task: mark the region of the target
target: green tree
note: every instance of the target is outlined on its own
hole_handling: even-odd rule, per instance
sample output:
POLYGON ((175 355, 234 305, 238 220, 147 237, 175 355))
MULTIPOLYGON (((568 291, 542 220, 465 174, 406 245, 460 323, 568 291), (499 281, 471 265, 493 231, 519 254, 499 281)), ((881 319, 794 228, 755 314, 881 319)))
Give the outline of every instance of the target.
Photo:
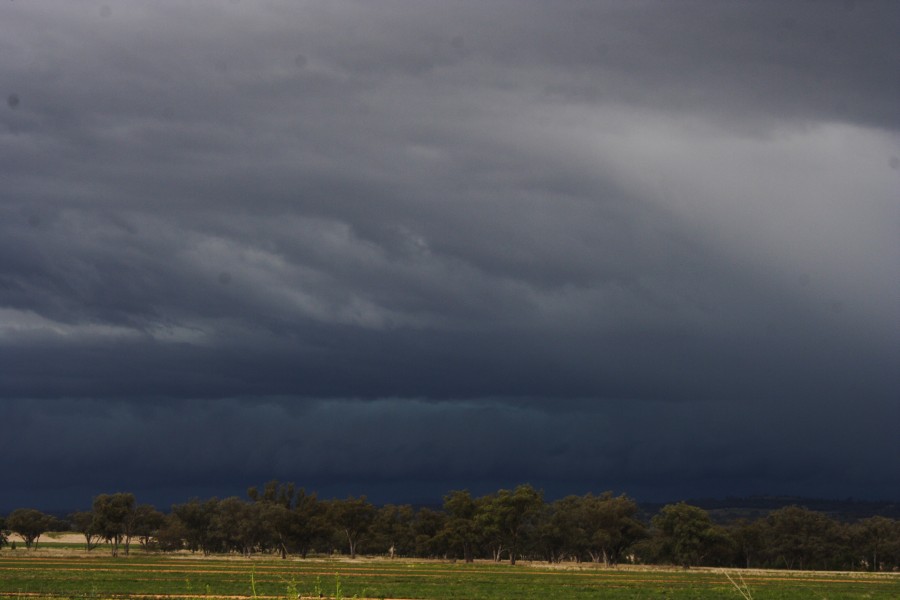
POLYGON ((329 519, 335 528, 341 532, 346 539, 351 560, 356 557, 360 542, 364 540, 369 533, 376 513, 375 507, 367 501, 366 496, 354 497, 350 496, 344 500, 334 500, 329 503, 328 510, 329 519))
POLYGON ((35 509, 17 509, 8 515, 6 522, 6 526, 11 531, 19 535, 25 542, 27 549, 36 548, 39 540, 40 536, 51 528, 55 520, 52 516, 47 515, 35 509))
POLYGON ((865 557, 865 562, 870 570, 875 571, 883 570, 887 566, 897 566, 895 555, 900 545, 900 523, 892 519, 880 516, 875 516, 856 523, 853 528, 853 534, 855 545, 861 555, 865 557))
POLYGON ((249 557, 254 550, 262 549, 266 537, 266 530, 262 518, 262 505, 255 503, 249 503, 237 497, 229 497, 218 502, 215 510, 211 517, 208 529, 208 542, 211 548, 229 552, 236 552, 249 557))
POLYGON ((371 532, 373 544, 377 552, 385 552, 391 559, 398 555, 409 556, 415 551, 415 541, 413 531, 413 521, 415 517, 415 513, 410 505, 398 505, 388 504, 378 509, 372 524, 371 532))
POLYGON ((573 557, 579 562, 583 553, 582 551, 584 535, 577 518, 577 509, 580 508, 581 498, 576 496, 568 496, 545 507, 546 514, 542 518, 536 532, 537 544, 542 555, 549 563, 558 563, 568 556, 573 557))
POLYGON ((90 551, 97 547, 103 538, 95 523, 94 514, 91 512, 84 511, 72 513, 69 518, 74 530, 80 533, 84 536, 86 543, 86 550, 90 551))
POLYGON ((438 542, 445 546, 450 551, 461 554, 466 563, 474 562, 475 547, 479 539, 479 530, 475 522, 478 506, 468 490, 456 490, 444 496, 443 510, 447 517, 442 528, 437 534, 438 542))
POLYGON ((175 531, 179 531, 183 536, 184 545, 193 552, 201 551, 205 556, 216 550, 214 541, 210 535, 210 526, 219 502, 218 498, 214 497, 202 502, 198 498, 193 498, 186 503, 172 506, 172 513, 177 522, 171 522, 166 525, 167 540, 171 543, 173 541, 170 537, 175 531))
POLYGON ((254 487, 248 488, 248 496, 259 506, 259 514, 265 535, 264 545, 278 551, 282 559, 286 559, 295 523, 296 514, 291 511, 297 495, 294 483, 282 483, 277 480, 272 480, 265 484, 261 491, 254 487))
MULTIPOLYGON (((179 517, 174 512, 165 515, 162 523, 158 529, 156 535, 156 540, 160 549, 164 551, 175 551, 184 549, 190 534, 187 528, 179 517)), ((196 548, 191 549, 196 551, 196 548)))
POLYGON ((266 504, 276 504, 288 509, 292 507, 296 495, 294 483, 283 483, 276 480, 271 480, 264 485, 261 491, 256 486, 248 488, 248 496, 255 502, 260 502, 266 504))
POLYGON ((533 534, 537 527, 544 505, 542 493, 528 484, 517 486, 513 491, 501 490, 480 504, 476 522, 490 532, 495 560, 499 560, 500 553, 505 550, 509 554, 510 564, 514 565, 520 553, 534 538, 533 534))
POLYGON ((500 527, 501 523, 493 507, 499 492, 479 497, 475 501, 476 505, 475 526, 480 535, 481 541, 485 548, 489 550, 493 562, 500 562, 506 549, 504 537, 500 527))
POLYGON ((102 494, 94 498, 92 506, 95 526, 100 535, 111 545, 112 556, 118 556, 120 547, 124 542, 125 555, 129 552, 130 542, 134 533, 135 501, 134 495, 130 493, 117 493, 113 494, 102 494))
POLYGON ((789 569, 803 569, 820 568, 825 569, 832 566, 840 552, 838 547, 840 534, 836 523, 825 515, 800 506, 788 506, 770 513, 766 519, 766 530, 767 550, 770 560, 774 565, 783 566, 789 569))
POLYGON ((415 512, 415 516, 411 524, 411 530, 414 543, 414 553, 419 556, 432 558, 445 555, 446 551, 443 541, 439 536, 446 522, 446 514, 424 507, 415 512))
POLYGON ((8 532, 5 518, 0 517, 0 550, 5 545, 7 545, 8 541, 8 532))
POLYGON ((159 531, 165 522, 165 515, 149 504, 142 504, 135 507, 131 522, 129 526, 134 536, 138 537, 139 542, 143 547, 148 548, 158 536, 159 531))
POLYGON ((294 506, 291 512, 289 535, 289 545, 305 559, 315 544, 324 543, 330 531, 325 504, 319 501, 315 493, 308 494, 301 488, 295 495, 294 506))
POLYGON ((737 555, 737 563, 747 568, 751 568, 761 560, 765 550, 766 542, 765 522, 758 520, 750 522, 744 518, 730 525, 729 533, 734 542, 737 555))
POLYGON ((664 506, 659 513, 653 517, 652 522, 660 537, 662 558, 681 565, 686 568, 702 564, 715 548, 723 544, 727 538, 722 530, 716 527, 706 511, 698 507, 681 502, 664 506))
POLYGON ((634 544, 647 536, 646 526, 637 519, 639 509, 636 502, 624 495, 615 496, 610 492, 605 492, 601 496, 585 495, 583 499, 578 516, 585 535, 589 554, 594 562, 602 562, 607 566, 614 566, 618 564, 626 551, 634 544))

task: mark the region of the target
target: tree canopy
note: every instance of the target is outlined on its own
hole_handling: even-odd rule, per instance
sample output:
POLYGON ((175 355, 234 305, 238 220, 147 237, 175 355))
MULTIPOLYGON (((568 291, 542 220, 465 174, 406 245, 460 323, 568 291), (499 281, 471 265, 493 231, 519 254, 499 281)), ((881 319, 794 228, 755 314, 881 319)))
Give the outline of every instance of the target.
POLYGON ((24 509, 18 509, 9 514, 6 520, 6 526, 12 532, 16 533, 24 540, 26 547, 30 549, 36 547, 39 540, 40 536, 51 528, 55 520, 52 516, 43 513, 35 509, 22 508, 24 509))
MULTIPOLYGON (((715 522, 707 510, 682 502, 664 506, 649 519, 631 497, 609 493, 569 496, 548 503, 540 490, 526 484, 476 497, 466 490, 454 490, 444 496, 442 507, 414 507, 407 504, 375 506, 363 496, 324 500, 291 484, 272 481, 259 488, 250 488, 246 497, 195 499, 173 506, 167 515, 127 493, 100 494, 93 499, 92 510, 70 514, 68 526, 83 535, 88 551, 104 540, 113 554, 128 553, 133 539, 147 549, 214 553, 298 555, 344 553, 354 559, 361 551, 373 555, 497 561, 593 561, 614 569, 620 562, 715 566, 808 569, 852 569, 885 570, 900 567, 900 522, 880 515, 846 523, 800 506, 785 506, 751 521, 745 518, 725 524, 715 522)), ((11 531, 22 537, 27 548, 34 548, 43 533, 59 525, 56 519, 35 509, 22 508, 0 520, 0 547, 11 531)))

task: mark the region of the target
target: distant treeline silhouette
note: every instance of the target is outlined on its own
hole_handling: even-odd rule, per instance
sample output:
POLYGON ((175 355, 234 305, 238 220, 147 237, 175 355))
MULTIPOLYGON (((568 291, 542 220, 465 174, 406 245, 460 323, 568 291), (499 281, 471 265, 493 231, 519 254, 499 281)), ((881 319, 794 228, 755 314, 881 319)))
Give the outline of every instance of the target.
POLYGON ((731 567, 841 570, 897 570, 900 565, 900 521, 879 515, 847 523, 797 505, 782 507, 754 520, 740 519, 724 525, 715 523, 706 510, 683 502, 665 505, 648 520, 643 520, 637 503, 627 496, 610 493, 570 496, 551 502, 544 501, 542 492, 527 484, 475 498, 466 490, 448 492, 440 509, 388 504, 377 508, 363 496, 325 500, 290 483, 272 481, 259 488, 249 488, 247 498, 195 499, 173 506, 167 515, 148 504, 138 504, 132 493, 103 494, 94 498, 91 511, 76 512, 61 520, 34 509, 17 509, 0 521, 0 547, 10 544, 9 533, 19 534, 28 549, 36 547, 43 532, 68 530, 82 534, 88 551, 105 541, 114 555, 128 554, 134 542, 146 551, 251 554, 264 553, 298 556, 346 554, 353 558, 359 554, 472 561, 476 559, 507 560, 597 562, 610 567, 622 563, 731 567))

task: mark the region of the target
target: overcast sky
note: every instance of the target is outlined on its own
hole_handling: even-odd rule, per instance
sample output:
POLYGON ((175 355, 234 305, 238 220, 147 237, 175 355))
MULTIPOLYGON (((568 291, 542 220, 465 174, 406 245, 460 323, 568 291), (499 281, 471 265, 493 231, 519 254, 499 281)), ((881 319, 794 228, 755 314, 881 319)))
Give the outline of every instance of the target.
POLYGON ((453 488, 481 493, 528 481, 554 496, 612 489, 647 501, 756 493, 900 500, 900 2, 683 1, 164 1, 14 0, 0 6, 0 508, 86 506, 97 492, 128 491, 163 506, 195 496, 239 494, 274 477, 329 495, 368 493, 376 502, 436 500, 453 488))

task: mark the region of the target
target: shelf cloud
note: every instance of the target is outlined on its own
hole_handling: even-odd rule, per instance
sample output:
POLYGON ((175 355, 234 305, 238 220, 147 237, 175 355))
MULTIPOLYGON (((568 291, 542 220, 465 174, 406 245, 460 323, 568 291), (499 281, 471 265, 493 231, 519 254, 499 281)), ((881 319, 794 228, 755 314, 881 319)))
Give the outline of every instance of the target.
POLYGON ((0 11, 0 284, 0 418, 7 438, 0 506, 86 504, 93 493, 128 487, 165 505, 194 493, 227 494, 276 476, 331 493, 368 493, 385 501, 437 499, 452 486, 485 490, 529 480, 555 494, 616 489, 648 498, 764 493, 897 498, 900 490, 896 471, 900 341, 900 78, 899 6, 894 2, 746 3, 444 2, 85 2, 7 3, 0 11))

